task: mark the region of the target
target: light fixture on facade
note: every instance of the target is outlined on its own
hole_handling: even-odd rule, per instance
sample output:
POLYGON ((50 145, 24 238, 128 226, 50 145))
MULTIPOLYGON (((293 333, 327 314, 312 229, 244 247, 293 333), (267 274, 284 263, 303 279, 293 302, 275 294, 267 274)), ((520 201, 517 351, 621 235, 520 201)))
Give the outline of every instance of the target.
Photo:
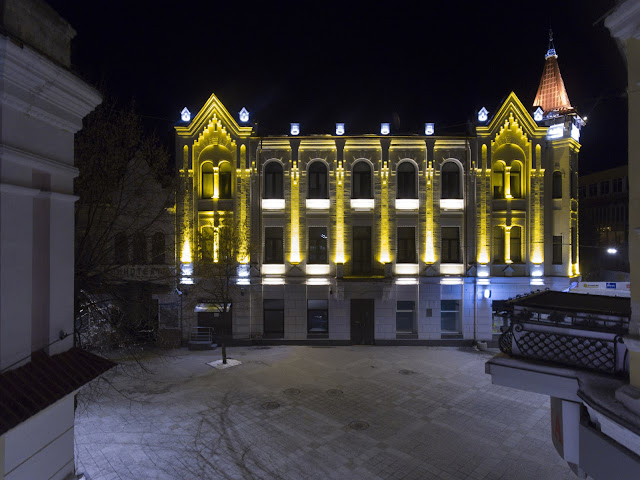
POLYGON ((181 112, 181 120, 184 122, 189 122, 191 118, 191 112, 185 106, 181 112))
POLYGON ((343 123, 336 123, 336 131, 335 129, 336 135, 344 135, 345 131, 345 124, 343 123))
POLYGON ((299 135, 300 131, 300 128, 299 123, 291 123, 290 126, 290 134, 296 136, 294 135, 299 135))
POLYGON ((390 132, 390 124, 388 123, 381 123, 381 126, 380 131, 381 135, 388 135, 390 132))
POLYGON ((433 135, 434 133, 434 123, 425 123, 425 135, 433 135))
POLYGON ((236 284, 239 285, 250 285, 250 279, 248 278, 238 278, 236 284))
POLYGON ((239 264, 237 268, 237 273, 238 277, 248 277, 250 273, 250 268, 249 264, 239 264))
POLYGON ((245 107, 243 107, 239 113, 239 118, 241 122, 245 123, 249 121, 249 113, 245 107))
POLYGON ((488 111, 484 106, 479 110, 478 115, 478 122, 484 123, 485 122, 488 120, 488 111))
POLYGON ((607 249, 607 253, 613 255, 618 253, 618 251, 615 247, 611 247, 607 249))
POLYGON ((535 121, 538 122, 542 121, 543 119, 543 110, 539 106, 534 112, 533 116, 535 121))
POLYGON ((547 131, 547 139, 555 139, 562 138, 564 134, 564 125, 562 124, 556 124, 551 126, 550 126, 547 131))
POLYGON ((483 295, 485 299, 487 299, 491 298, 491 290, 489 289, 485 289, 483 295))
POLYGON ((575 124, 571 126, 571 137, 577 142, 579 142, 580 135, 580 131, 578 127, 575 124))

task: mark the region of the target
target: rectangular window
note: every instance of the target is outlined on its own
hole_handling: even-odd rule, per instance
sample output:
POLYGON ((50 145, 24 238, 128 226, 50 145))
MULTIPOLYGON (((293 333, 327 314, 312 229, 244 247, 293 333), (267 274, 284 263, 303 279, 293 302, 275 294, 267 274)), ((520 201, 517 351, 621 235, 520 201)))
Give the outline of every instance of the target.
POLYGON ((558 236, 553 236, 553 246, 552 263, 557 265, 563 263, 562 254, 562 235, 558 236))
POLYGON ((512 227, 510 231, 510 259, 515 263, 522 263, 522 253, 521 231, 521 227, 512 227))
POLYGON ((562 173, 559 171, 554 171, 552 178, 552 198, 562 198, 562 173))
POLYGON ((396 333, 414 333, 415 301, 397 301, 396 322, 396 333))
POLYGON ((415 227, 397 227, 397 263, 417 263, 416 255, 415 236, 415 227))
POLYGON ((265 227, 265 256, 263 264, 280 264, 284 263, 283 248, 283 227, 265 227))
POLYGON ((284 300, 280 299, 265 299, 263 302, 264 326, 263 335, 267 338, 282 338, 284 335, 284 300))
POLYGON ((353 227, 353 239, 352 262, 352 273, 355 275, 364 275, 371 274, 372 269, 371 248, 371 243, 372 239, 371 234, 371 226, 360 227, 353 227))
POLYGON ((460 333, 460 300, 441 300, 441 329, 442 333, 460 333))
POLYGON ((309 336, 326 336, 328 333, 328 300, 308 300, 308 307, 307 311, 308 317, 308 322, 307 327, 309 336))
POLYGON ((597 196, 597 184, 590 184, 588 187, 589 192, 589 196, 592 197, 597 196))
POLYGON ((505 244, 504 227, 500 226, 495 226, 493 229, 493 261, 496 263, 505 263, 505 244))
POLYGON ((312 264, 328 264, 327 249, 327 227, 309 227, 309 238, 308 242, 309 247, 307 263, 312 264))
POLYGON ((613 179, 613 193, 621 193, 622 191, 622 187, 623 181, 622 183, 622 178, 615 178, 617 179, 613 179))
POLYGON ((571 232, 570 230, 571 238, 571 258, 572 264, 578 263, 577 262, 578 251, 577 248, 577 230, 575 227, 571 227, 571 232))
POLYGON ((600 182, 600 191, 601 195, 605 195, 609 194, 609 181, 607 180, 600 182))
POLYGON ((582 199, 583 198, 586 196, 586 187, 584 186, 580 186, 579 189, 579 195, 582 199))
POLYGON ((459 227, 442 227, 441 231, 442 239, 442 248, 441 263, 461 263, 460 254, 460 248, 459 227))

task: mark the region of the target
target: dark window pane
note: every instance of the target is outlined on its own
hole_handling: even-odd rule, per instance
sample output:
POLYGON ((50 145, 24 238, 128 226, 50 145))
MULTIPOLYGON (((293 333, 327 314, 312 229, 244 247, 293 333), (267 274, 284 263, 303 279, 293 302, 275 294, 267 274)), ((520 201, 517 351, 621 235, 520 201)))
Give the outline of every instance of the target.
POLYGON ((308 300, 308 333, 313 334, 324 334, 328 333, 328 300, 308 300))
POLYGON ((313 199, 321 199, 328 198, 327 181, 327 167, 322 161, 316 161, 311 164, 309 168, 308 191, 308 198, 313 199))
POLYGON ((152 238, 152 264, 165 264, 165 240, 163 232, 156 232, 152 238))
POLYGON ((352 192, 352 198, 356 199, 359 198, 372 198, 371 183, 372 174, 370 165, 364 161, 360 161, 353 167, 352 192))
POLYGON ((562 264, 562 236, 553 236, 553 247, 552 264, 562 264))
POLYGON ((268 163, 264 170, 264 179, 265 183, 264 188, 264 199, 278 198, 279 199, 284 198, 283 185, 283 170, 282 166, 279 162, 273 161, 268 163))
POLYGON ((114 247, 115 255, 115 263, 121 265, 128 264, 128 240, 126 234, 122 233, 118 233, 115 238, 115 243, 114 247))
POLYGON ((224 199, 232 199, 232 175, 231 166, 229 162, 224 162, 220 164, 219 177, 219 198, 224 199))
POLYGON ((441 300, 441 330, 444 332, 460 332, 460 321, 459 300, 441 300))
POLYGON ((328 263, 327 246, 327 227, 309 227, 309 249, 307 262, 311 264, 324 264, 328 263))
POLYGON ((264 263, 269 264, 280 264, 284 263, 283 250, 283 228, 279 227, 265 227, 265 256, 264 263))
POLYGON ((443 164, 441 172, 442 184, 442 199, 457 199, 462 198, 461 185, 461 176, 459 167, 454 161, 450 161, 443 164))
POLYGON ((132 242, 133 264, 140 265, 146 263, 146 239, 143 233, 137 233, 134 237, 132 242))
POLYGON ((415 227, 398 227, 397 232, 398 237, 397 240, 397 263, 416 263, 415 232, 415 227))
POLYGON ((555 171, 553 174, 552 197, 555 198, 562 198, 562 175, 560 171, 555 171))
POLYGON ((417 198, 416 185, 416 168, 412 163, 405 161, 399 165, 397 172, 397 198, 402 199, 412 199, 417 198))
POLYGON ((460 252, 459 227, 442 227, 441 231, 442 241, 441 263, 461 263, 460 258, 460 252))
POLYGON ((264 314, 264 335, 267 337, 274 337, 278 338, 284 336, 284 300, 278 299, 265 299, 263 304, 264 314))
POLYGON ((214 184, 213 175, 213 166, 211 162, 207 162, 202 165, 201 169, 202 175, 202 198, 213 198, 213 182, 214 184))
POLYGON ((495 226, 493 230, 493 261, 497 263, 505 263, 505 244, 504 227, 500 226, 495 226))
POLYGON ((371 227, 365 226, 367 227, 353 227, 353 241, 352 264, 352 272, 356 275, 370 274, 372 269, 371 248, 371 227))

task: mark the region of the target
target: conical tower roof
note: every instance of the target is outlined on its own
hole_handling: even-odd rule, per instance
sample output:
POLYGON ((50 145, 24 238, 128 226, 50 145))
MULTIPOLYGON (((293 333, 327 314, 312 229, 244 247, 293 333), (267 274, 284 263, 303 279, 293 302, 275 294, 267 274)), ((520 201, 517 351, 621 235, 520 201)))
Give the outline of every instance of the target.
POLYGON ((546 115, 553 111, 564 113, 574 109, 571 105, 561 76, 557 58, 558 56, 554 47, 553 42, 552 33, 550 33, 549 48, 545 56, 545 63, 542 76, 536 96, 533 103, 534 106, 540 106, 546 115))

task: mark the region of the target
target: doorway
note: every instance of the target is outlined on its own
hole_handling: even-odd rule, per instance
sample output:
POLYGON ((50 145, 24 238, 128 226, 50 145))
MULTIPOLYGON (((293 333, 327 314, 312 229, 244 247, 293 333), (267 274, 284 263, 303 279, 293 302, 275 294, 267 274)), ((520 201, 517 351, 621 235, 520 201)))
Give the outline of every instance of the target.
POLYGON ((375 307, 375 303, 374 299, 351 299, 350 325, 351 329, 351 343, 355 345, 374 345, 374 329, 375 307))

